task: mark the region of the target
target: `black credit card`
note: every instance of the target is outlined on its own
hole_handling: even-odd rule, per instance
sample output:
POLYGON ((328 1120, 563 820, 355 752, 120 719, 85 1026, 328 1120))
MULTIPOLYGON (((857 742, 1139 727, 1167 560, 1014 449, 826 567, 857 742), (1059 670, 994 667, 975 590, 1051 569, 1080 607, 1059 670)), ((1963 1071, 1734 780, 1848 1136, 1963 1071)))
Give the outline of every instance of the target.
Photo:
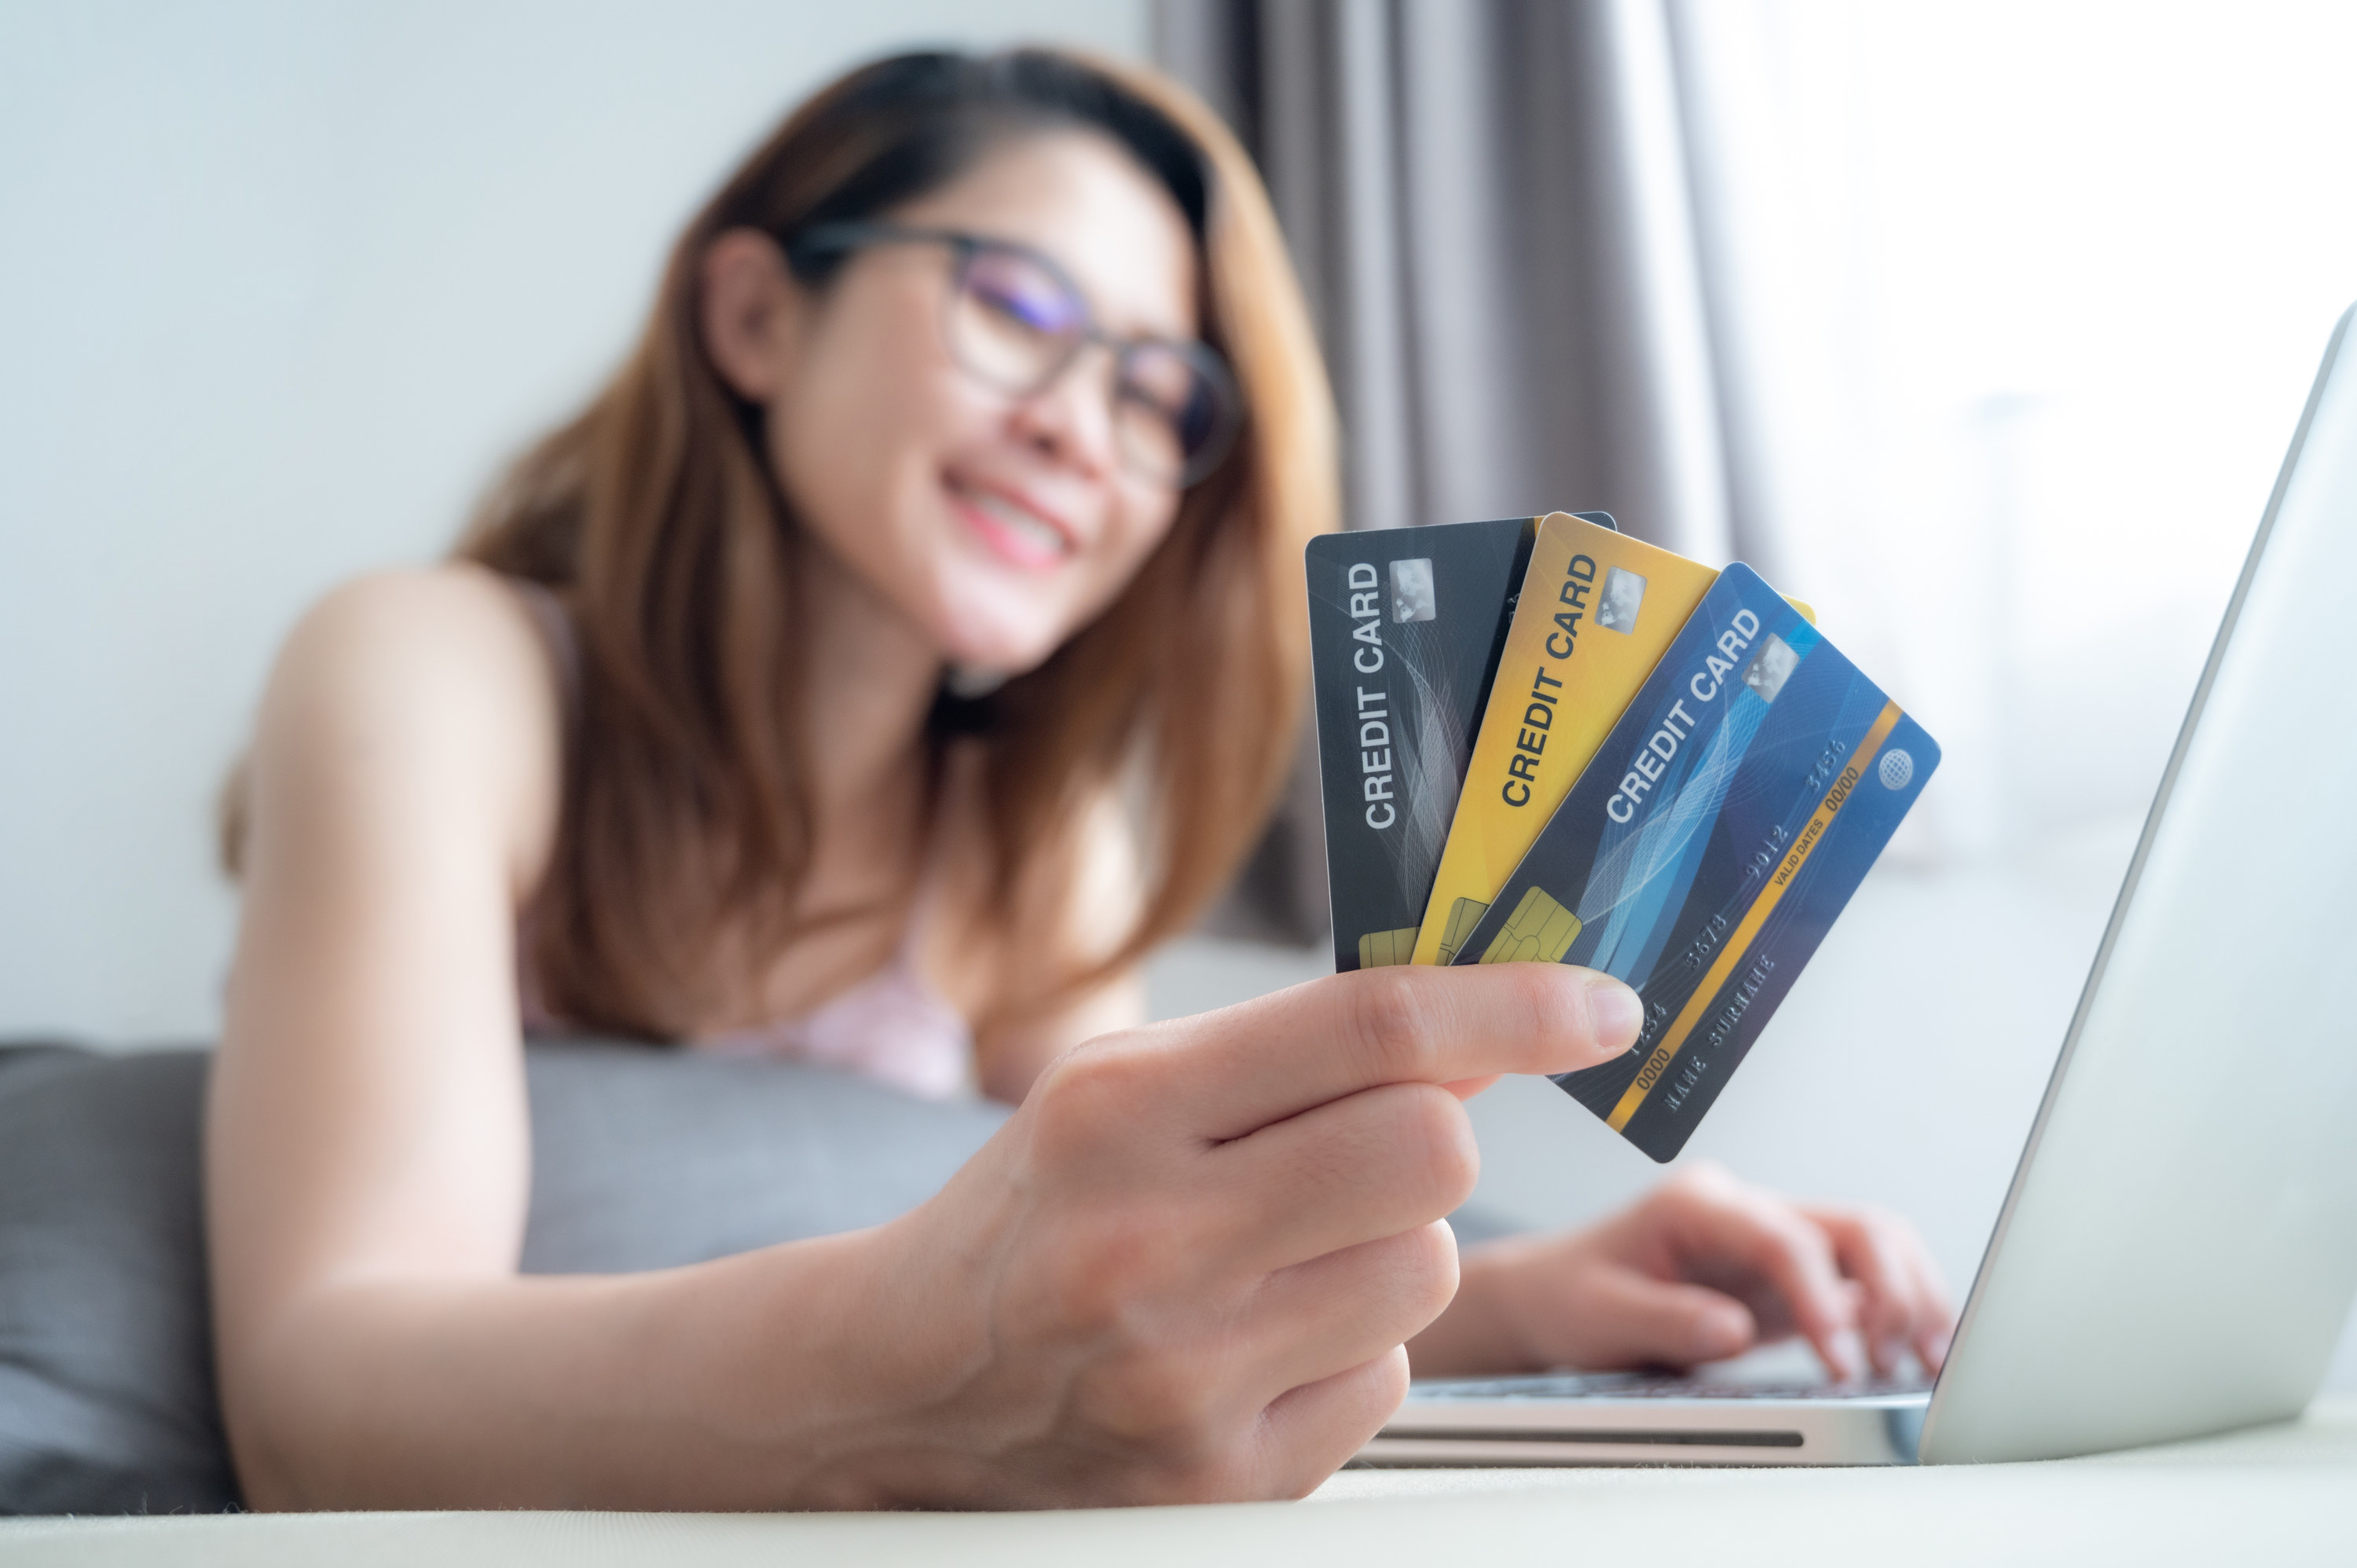
POLYGON ((1307 546, 1306 565, 1328 863, 1337 972, 1410 961, 1539 520, 1519 519, 1322 535, 1307 546))

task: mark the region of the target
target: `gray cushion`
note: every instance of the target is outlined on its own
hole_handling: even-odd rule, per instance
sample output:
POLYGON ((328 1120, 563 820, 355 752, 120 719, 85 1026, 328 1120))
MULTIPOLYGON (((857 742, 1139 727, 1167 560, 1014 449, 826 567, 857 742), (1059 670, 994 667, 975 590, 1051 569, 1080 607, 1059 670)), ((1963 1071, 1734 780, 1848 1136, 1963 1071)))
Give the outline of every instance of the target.
MULTIPOLYGON (((208 1054, 193 1048, 112 1056, 55 1046, 0 1047, 0 1513, 215 1511, 238 1503, 213 1392, 199 1181, 200 1102, 208 1054)), ((529 1273, 618 1272, 673 1265, 887 1220, 926 1198, 989 1137, 1006 1113, 991 1104, 923 1102, 866 1080, 794 1064, 717 1058, 629 1046, 535 1043, 527 1055, 533 1134, 533 1189, 522 1264, 529 1273)))
POLYGON ((205 1060, 194 1051, 110 1058, 55 1047, 19 1049, 0 1057, 0 1510, 17 1512, 155 1512, 221 1509, 237 1499, 213 1402, 198 1181, 198 1115, 205 1060))

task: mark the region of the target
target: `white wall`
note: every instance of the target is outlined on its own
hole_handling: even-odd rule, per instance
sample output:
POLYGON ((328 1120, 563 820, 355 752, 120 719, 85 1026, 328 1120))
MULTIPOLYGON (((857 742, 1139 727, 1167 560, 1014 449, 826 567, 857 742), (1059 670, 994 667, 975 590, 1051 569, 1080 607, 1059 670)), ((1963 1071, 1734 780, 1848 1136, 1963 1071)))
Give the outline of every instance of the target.
POLYGON ((915 43, 1056 39, 1139 57, 1146 51, 1146 0, 682 1, 645 6, 533 4, 71 4, 0 7, 0 1033, 53 1027, 115 1040, 211 1033, 234 908, 210 859, 210 795, 242 741, 271 652, 302 607, 329 584, 365 568, 438 554, 500 457, 581 400, 634 333, 670 237, 737 157, 803 92, 857 59, 915 43))

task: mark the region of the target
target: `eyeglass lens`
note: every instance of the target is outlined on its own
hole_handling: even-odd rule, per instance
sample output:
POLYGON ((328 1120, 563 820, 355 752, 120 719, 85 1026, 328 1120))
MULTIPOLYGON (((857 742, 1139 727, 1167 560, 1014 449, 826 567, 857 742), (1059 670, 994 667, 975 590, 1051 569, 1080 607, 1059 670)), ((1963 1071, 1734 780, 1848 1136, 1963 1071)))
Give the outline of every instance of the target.
MULTIPOLYGON (((1086 306, 1058 276, 1019 252, 985 245, 968 253, 960 265, 946 325, 949 350, 969 372, 1012 393, 1034 393, 1051 383, 1085 345, 1089 326, 1086 306)), ((1150 340, 1119 347, 1113 398, 1114 430, 1125 458, 1138 471, 1158 480, 1181 481, 1225 432, 1222 390, 1181 347, 1150 340)))

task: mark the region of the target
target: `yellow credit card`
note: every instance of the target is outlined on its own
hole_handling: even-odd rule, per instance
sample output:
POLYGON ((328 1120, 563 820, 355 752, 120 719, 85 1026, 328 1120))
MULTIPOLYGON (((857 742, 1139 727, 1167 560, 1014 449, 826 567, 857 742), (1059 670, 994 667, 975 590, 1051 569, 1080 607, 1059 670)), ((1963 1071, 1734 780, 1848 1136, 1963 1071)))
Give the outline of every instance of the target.
MULTIPOLYGON (((1413 954, 1415 963, 1448 964, 1718 575, 1714 569, 1569 514, 1557 512, 1542 520, 1413 954)), ((1517 910, 1516 930, 1528 924, 1534 950, 1567 946, 1569 940, 1545 912, 1517 910)))

